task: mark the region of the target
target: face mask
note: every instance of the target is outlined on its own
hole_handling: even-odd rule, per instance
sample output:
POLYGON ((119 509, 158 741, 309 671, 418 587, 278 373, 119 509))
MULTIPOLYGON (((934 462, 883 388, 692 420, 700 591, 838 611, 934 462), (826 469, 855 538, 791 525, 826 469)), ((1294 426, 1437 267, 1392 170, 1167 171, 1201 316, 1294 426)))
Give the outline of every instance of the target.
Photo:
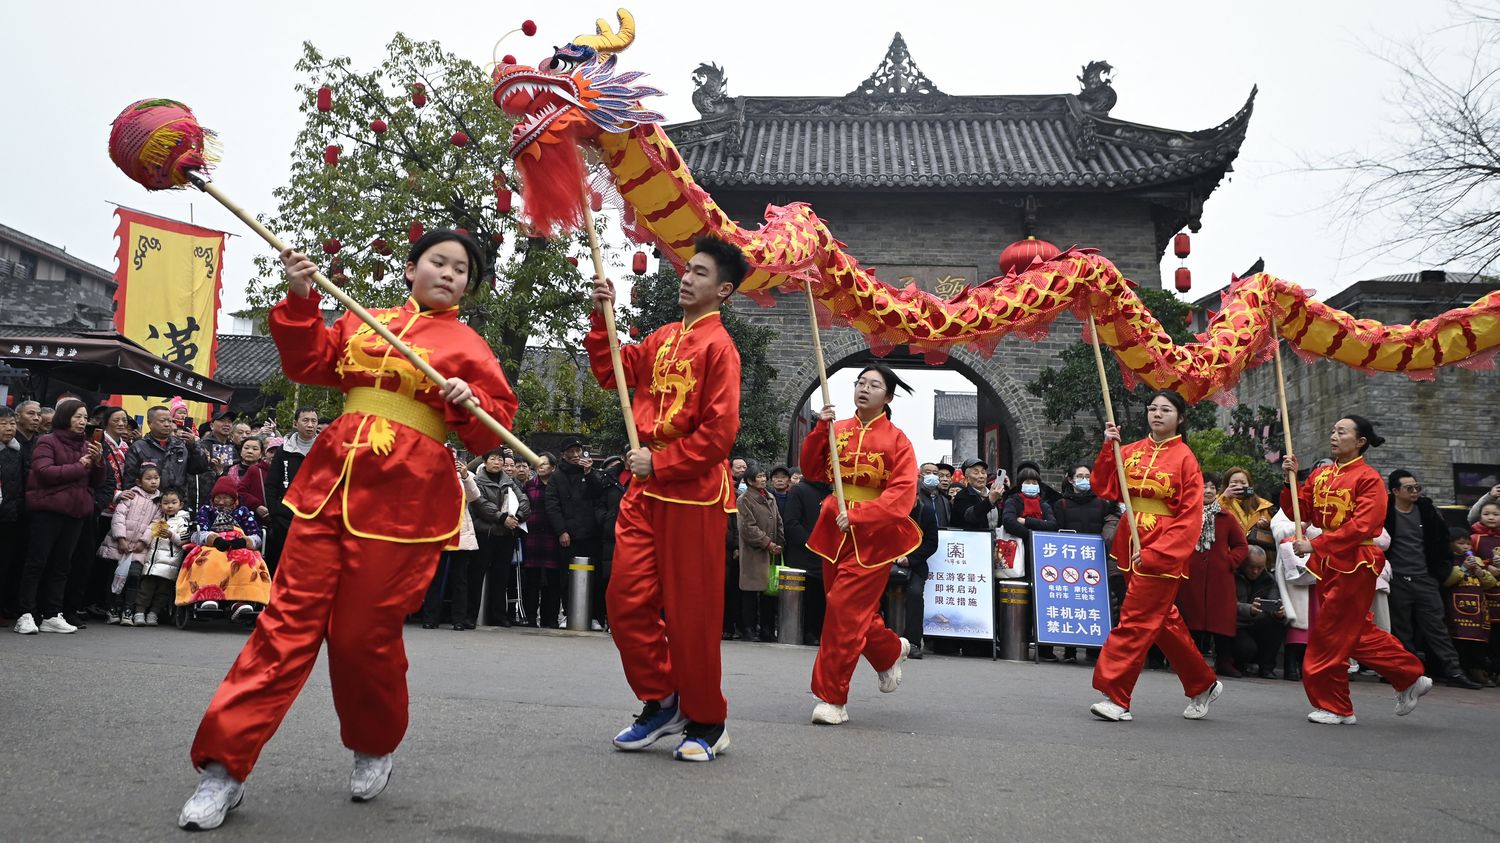
POLYGON ((1029 497, 1035 497, 1039 495, 1040 489, 1039 484, 1029 482, 1022 484, 1021 490, 1023 494, 1029 497))
POLYGON ((1074 481, 1074 487, 1076 491, 1082 493, 1089 492, 1091 489, 1091 481, 1086 478, 1084 479, 1079 479, 1074 481))
POLYGON ((924 487, 930 489, 935 489, 939 486, 940 480, 938 476, 934 474, 927 475, 924 475, 922 481, 924 487))
POLYGON ((745 482, 740 482, 737 488, 737 493, 742 496, 748 490, 748 486, 745 482))

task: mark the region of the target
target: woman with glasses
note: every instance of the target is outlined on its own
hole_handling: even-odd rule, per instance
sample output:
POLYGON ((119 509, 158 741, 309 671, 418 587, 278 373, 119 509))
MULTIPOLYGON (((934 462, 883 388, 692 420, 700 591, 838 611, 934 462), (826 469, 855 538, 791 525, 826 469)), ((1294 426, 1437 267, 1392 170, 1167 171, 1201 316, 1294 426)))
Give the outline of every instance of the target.
POLYGON ((889 579, 889 565, 917 549, 923 539, 919 528, 909 516, 915 505, 918 475, 914 451, 905 434, 891 423, 889 405, 897 388, 912 392, 887 365, 875 363, 866 366, 855 381, 855 417, 836 422, 833 405, 823 407, 817 423, 803 443, 800 462, 808 481, 833 483, 829 436, 836 438, 847 511, 841 513, 836 496, 826 497, 806 548, 821 559, 827 607, 810 686, 818 700, 811 718, 815 724, 837 725, 848 720, 846 706, 851 677, 861 654, 877 671, 881 692, 893 693, 901 683, 902 665, 910 653, 910 643, 883 625, 878 606, 889 579))

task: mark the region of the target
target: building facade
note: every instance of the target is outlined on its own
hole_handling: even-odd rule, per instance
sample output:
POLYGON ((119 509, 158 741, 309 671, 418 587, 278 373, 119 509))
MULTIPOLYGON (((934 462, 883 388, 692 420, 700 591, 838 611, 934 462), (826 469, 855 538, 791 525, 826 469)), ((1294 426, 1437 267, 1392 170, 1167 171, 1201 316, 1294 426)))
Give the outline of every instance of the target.
POLYGON ((114 298, 117 286, 111 272, 75 257, 65 250, 4 225, 0 225, 0 313, 5 313, 3 322, 52 327, 110 330, 113 322, 114 298))
MULTIPOLYGON (((1199 230, 1205 200, 1229 170, 1247 131, 1254 96, 1220 126, 1191 133, 1142 125, 1110 116, 1116 97, 1105 61, 1084 66, 1077 94, 961 96, 944 93, 917 67, 899 33, 877 70, 845 96, 730 97, 724 71, 713 64, 698 67, 694 102, 702 118, 666 128, 694 177, 739 224, 754 229, 768 203, 809 202, 856 259, 895 287, 914 284, 943 298, 999 274, 998 255, 1011 242, 1033 235, 1062 247, 1076 244, 1098 248, 1139 284, 1160 287, 1159 262, 1170 236, 1184 228, 1199 230)), ((979 395, 974 430, 997 436, 1000 468, 1037 454, 1059 434, 1044 421, 1041 401, 1025 387, 1082 335, 1078 322, 1064 315, 1046 340, 1006 339, 989 359, 969 349, 956 349, 947 365, 974 380, 979 395)), ((796 456, 805 422, 795 417, 818 384, 804 298, 800 294, 776 294, 774 307, 761 308, 739 299, 733 305, 741 315, 777 331, 774 395, 789 434, 789 456, 796 456)), ((872 356, 864 339, 850 329, 827 329, 821 334, 830 371, 872 356)), ((902 347, 886 359, 895 364, 923 365, 902 347)))

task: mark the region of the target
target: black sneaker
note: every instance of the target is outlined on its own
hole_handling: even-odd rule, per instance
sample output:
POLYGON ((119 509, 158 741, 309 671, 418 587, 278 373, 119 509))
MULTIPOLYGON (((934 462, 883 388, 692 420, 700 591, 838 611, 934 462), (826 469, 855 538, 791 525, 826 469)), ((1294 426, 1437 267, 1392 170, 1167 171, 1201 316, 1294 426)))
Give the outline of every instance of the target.
POLYGON ((729 747, 730 741, 724 724, 706 724, 689 721, 684 730, 682 741, 674 752, 674 758, 678 760, 697 762, 712 761, 729 747))

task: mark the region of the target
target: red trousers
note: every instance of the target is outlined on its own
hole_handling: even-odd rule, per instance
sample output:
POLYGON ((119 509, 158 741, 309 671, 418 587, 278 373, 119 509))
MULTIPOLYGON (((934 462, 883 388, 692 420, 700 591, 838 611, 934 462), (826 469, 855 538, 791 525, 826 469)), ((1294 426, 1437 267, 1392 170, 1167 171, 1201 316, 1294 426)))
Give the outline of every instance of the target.
POLYGON ((1216 682, 1215 673, 1207 664, 1195 645, 1174 603, 1181 581, 1177 579, 1126 573, 1128 586, 1120 614, 1120 621, 1107 638, 1094 670, 1093 686, 1117 704, 1129 710, 1133 690, 1153 643, 1162 650, 1182 683, 1186 696, 1193 697, 1205 691, 1216 682))
POLYGON ((631 490, 622 502, 617 522, 615 553, 606 599, 613 640, 619 651, 627 681, 640 701, 661 700, 676 692, 682 712, 691 722, 721 724, 727 719, 727 703, 721 689, 721 633, 724 604, 726 514, 718 503, 706 506, 670 503, 631 490))
POLYGON ((853 541, 844 542, 837 563, 823 562, 823 586, 826 592, 826 611, 811 681, 811 690, 819 700, 837 705, 846 705, 852 676, 861 655, 879 672, 891 668, 900 656, 900 638, 884 624, 879 611, 880 598, 889 584, 890 565, 867 568, 855 562, 853 541))
POLYGON ((200 770, 209 760, 223 764, 234 778, 243 781, 250 773, 265 743, 271 738, 303 686, 326 638, 333 701, 340 720, 342 741, 350 750, 380 756, 395 751, 408 725, 407 663, 402 638, 403 619, 421 605, 445 542, 404 543, 357 538, 343 529, 341 495, 335 495, 315 519, 294 519, 282 553, 269 604, 217 692, 201 722, 191 750, 192 764, 200 770))
POLYGON ((1363 566, 1350 573, 1329 572, 1318 584, 1315 593, 1320 602, 1303 661, 1303 685, 1308 699, 1315 707, 1343 716, 1355 714, 1349 693, 1347 660, 1353 656, 1362 667, 1372 668, 1399 691, 1408 687, 1424 674, 1424 667, 1421 661, 1405 649, 1393 635, 1375 626, 1370 616, 1370 609, 1376 589, 1377 575, 1369 566, 1363 566))

